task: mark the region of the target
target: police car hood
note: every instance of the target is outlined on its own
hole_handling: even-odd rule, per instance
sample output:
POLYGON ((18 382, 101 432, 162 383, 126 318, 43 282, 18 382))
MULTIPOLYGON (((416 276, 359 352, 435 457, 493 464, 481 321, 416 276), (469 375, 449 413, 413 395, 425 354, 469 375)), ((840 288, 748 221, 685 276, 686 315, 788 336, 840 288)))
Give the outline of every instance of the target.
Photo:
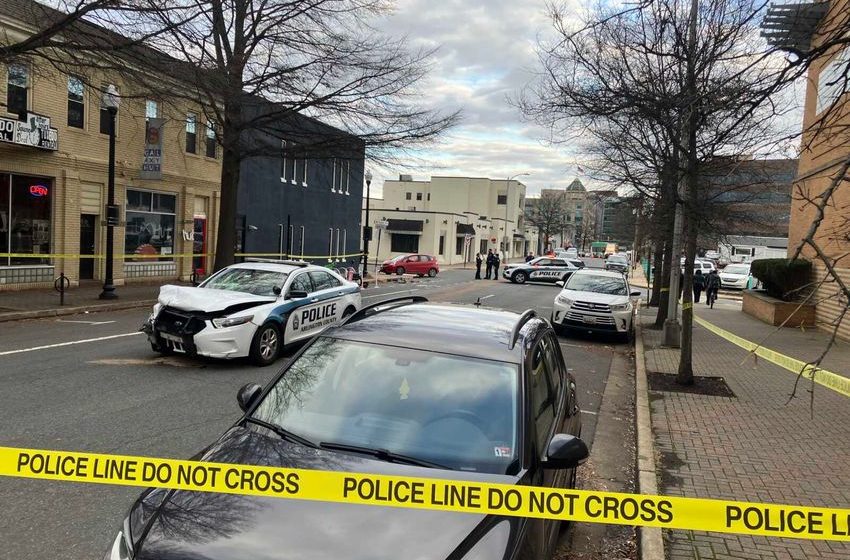
MULTIPOLYGON (((357 560, 444 559, 450 556, 467 536, 485 519, 485 515, 376 506, 198 492, 175 491, 171 493, 147 514, 149 522, 130 527, 135 539, 144 534, 142 542, 136 542, 137 560, 154 560, 335 559, 357 560)), ((390 474, 416 477, 453 478, 460 477, 489 482, 516 483, 516 477, 439 470, 377 461, 368 457, 313 449, 261 434, 251 429, 233 428, 199 458, 206 461, 255 464, 296 468, 390 474)), ((133 507, 137 514, 144 497, 133 507)))
POLYGON ((239 306, 244 309, 252 306, 249 304, 259 305, 276 301, 276 297, 260 296, 243 292, 195 287, 191 287, 171 285, 165 285, 160 288, 158 301, 162 305, 186 311, 194 311, 209 312, 220 311, 235 306, 239 306))

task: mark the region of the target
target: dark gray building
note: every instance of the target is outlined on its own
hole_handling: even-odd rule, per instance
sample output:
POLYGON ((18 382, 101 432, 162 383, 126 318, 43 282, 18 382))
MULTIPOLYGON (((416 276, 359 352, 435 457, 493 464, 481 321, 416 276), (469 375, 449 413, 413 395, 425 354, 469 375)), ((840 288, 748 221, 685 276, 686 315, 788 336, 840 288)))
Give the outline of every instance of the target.
POLYGON ((273 127, 265 124, 262 131, 253 132, 248 140, 256 154, 242 162, 237 209, 237 252, 306 259, 317 264, 358 262, 361 249, 361 208, 363 199, 365 146, 359 139, 313 119, 299 116, 273 127))

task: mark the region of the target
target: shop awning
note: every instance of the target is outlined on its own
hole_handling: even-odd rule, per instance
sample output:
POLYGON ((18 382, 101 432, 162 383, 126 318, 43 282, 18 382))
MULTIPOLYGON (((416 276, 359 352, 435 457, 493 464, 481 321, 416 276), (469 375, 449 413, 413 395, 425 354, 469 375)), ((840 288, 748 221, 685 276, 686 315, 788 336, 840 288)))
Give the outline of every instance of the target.
POLYGON ((457 223, 457 227, 456 232, 459 235, 464 235, 468 234, 475 235, 475 229, 473 225, 469 224, 457 223))
POLYGON ((422 234, 424 222, 420 220, 389 219, 388 224, 387 231, 392 232, 417 233, 422 234))

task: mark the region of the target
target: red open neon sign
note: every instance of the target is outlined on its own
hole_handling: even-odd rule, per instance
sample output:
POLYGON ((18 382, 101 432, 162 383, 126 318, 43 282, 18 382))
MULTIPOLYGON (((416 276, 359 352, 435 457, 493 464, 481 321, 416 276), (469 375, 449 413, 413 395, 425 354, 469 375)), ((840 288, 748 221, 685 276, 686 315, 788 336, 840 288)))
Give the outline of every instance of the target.
POLYGON ((49 191, 47 187, 43 185, 30 185, 29 190, 30 194, 35 197, 43 197, 48 195, 49 191))

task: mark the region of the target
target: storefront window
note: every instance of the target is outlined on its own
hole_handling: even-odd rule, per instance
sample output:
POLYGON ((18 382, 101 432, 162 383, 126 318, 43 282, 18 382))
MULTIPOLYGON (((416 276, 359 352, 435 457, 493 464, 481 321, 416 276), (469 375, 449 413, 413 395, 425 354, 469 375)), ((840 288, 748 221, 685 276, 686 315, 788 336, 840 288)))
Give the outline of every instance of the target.
POLYGON ((49 264, 48 259, 29 255, 50 254, 50 214, 51 210, 52 180, 42 178, 18 175, 0 174, 0 252, 17 255, 0 257, 0 265, 22 265, 49 264))
POLYGON ((174 252, 174 242, 176 199, 175 195, 148 192, 144 191, 127 190, 125 244, 125 254, 130 255, 161 255, 158 259, 147 258, 127 259, 133 261, 170 261, 174 252))

